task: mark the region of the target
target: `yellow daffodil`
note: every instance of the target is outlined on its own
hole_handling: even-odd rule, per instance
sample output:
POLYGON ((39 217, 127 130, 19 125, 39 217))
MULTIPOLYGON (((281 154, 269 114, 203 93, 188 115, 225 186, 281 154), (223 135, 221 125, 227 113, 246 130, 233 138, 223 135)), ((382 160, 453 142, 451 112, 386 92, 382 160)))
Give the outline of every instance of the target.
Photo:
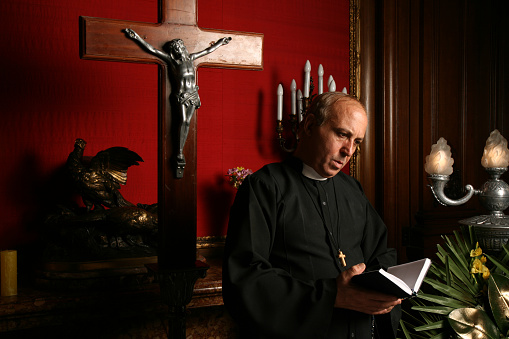
POLYGON ((482 255, 482 250, 479 246, 478 242, 477 241, 475 250, 471 250, 470 255, 470 257, 476 257, 482 255))
POLYGON ((483 255, 480 259, 483 264, 485 264, 487 262, 487 258, 484 256, 483 255))
POLYGON ((482 273, 482 267, 484 266, 481 261, 482 260, 476 259, 475 259, 472 264, 471 269, 471 273, 474 274, 478 273, 482 273))
POLYGON ((488 279, 490 275, 490 271, 489 270, 484 264, 486 262, 486 258, 482 255, 481 259, 477 259, 477 258, 473 260, 470 273, 473 274, 482 274, 483 278, 486 280, 488 279))
POLYGON ((488 279, 490 275, 490 271, 489 270, 486 266, 482 265, 482 275, 484 280, 487 280, 488 279))

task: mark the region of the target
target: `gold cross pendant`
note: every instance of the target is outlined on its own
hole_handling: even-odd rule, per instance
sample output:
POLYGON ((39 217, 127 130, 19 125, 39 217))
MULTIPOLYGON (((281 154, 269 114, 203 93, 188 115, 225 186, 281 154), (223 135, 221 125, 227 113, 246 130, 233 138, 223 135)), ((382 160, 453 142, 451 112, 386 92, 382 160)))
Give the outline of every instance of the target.
POLYGON ((346 256, 340 249, 338 253, 338 258, 339 258, 343 267, 346 267, 346 259, 345 261, 346 256))

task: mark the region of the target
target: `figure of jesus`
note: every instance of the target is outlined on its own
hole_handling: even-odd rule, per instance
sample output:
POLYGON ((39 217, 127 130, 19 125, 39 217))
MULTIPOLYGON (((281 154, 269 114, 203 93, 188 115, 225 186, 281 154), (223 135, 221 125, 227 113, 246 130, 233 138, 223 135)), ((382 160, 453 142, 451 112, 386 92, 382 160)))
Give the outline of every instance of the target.
POLYGON ((127 27, 125 30, 129 38, 136 41, 149 52, 169 65, 168 69, 170 80, 172 84, 172 92, 177 102, 181 120, 179 134, 179 150, 177 156, 177 174, 185 165, 185 159, 183 154, 183 150, 189 130, 190 122, 196 109, 200 107, 201 104, 196 83, 196 70, 193 61, 214 51, 221 46, 227 44, 231 41, 231 37, 225 37, 220 39, 204 50, 190 54, 181 39, 174 39, 166 43, 160 51, 148 43, 133 30, 127 27))

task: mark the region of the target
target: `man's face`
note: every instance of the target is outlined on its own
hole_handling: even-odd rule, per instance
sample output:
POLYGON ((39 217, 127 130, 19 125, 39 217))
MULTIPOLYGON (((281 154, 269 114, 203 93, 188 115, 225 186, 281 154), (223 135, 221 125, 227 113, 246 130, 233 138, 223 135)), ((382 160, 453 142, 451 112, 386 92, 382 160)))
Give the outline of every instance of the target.
POLYGON ((310 163, 307 163, 319 174, 324 177, 333 177, 346 165, 355 151, 358 144, 360 144, 364 138, 367 125, 367 116, 362 106, 353 100, 339 100, 335 104, 329 120, 328 120, 320 126, 313 125, 309 131, 311 150, 315 150, 312 154, 308 154, 310 163))

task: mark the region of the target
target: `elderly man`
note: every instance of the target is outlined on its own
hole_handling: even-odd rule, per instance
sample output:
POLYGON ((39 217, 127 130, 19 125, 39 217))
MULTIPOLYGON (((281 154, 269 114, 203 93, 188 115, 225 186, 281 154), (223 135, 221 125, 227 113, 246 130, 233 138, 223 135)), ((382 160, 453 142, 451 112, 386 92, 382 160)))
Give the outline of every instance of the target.
POLYGON ((299 128, 299 143, 293 157, 280 163, 269 164, 247 178, 239 189, 231 210, 223 270, 223 296, 226 307, 239 325, 242 338, 389 338, 394 337, 401 299, 361 288, 350 282, 352 277, 361 273, 365 270, 395 265, 395 254, 386 247, 386 227, 365 196, 359 183, 341 171, 364 138, 368 121, 364 107, 356 98, 337 92, 329 92, 316 97, 299 128))

